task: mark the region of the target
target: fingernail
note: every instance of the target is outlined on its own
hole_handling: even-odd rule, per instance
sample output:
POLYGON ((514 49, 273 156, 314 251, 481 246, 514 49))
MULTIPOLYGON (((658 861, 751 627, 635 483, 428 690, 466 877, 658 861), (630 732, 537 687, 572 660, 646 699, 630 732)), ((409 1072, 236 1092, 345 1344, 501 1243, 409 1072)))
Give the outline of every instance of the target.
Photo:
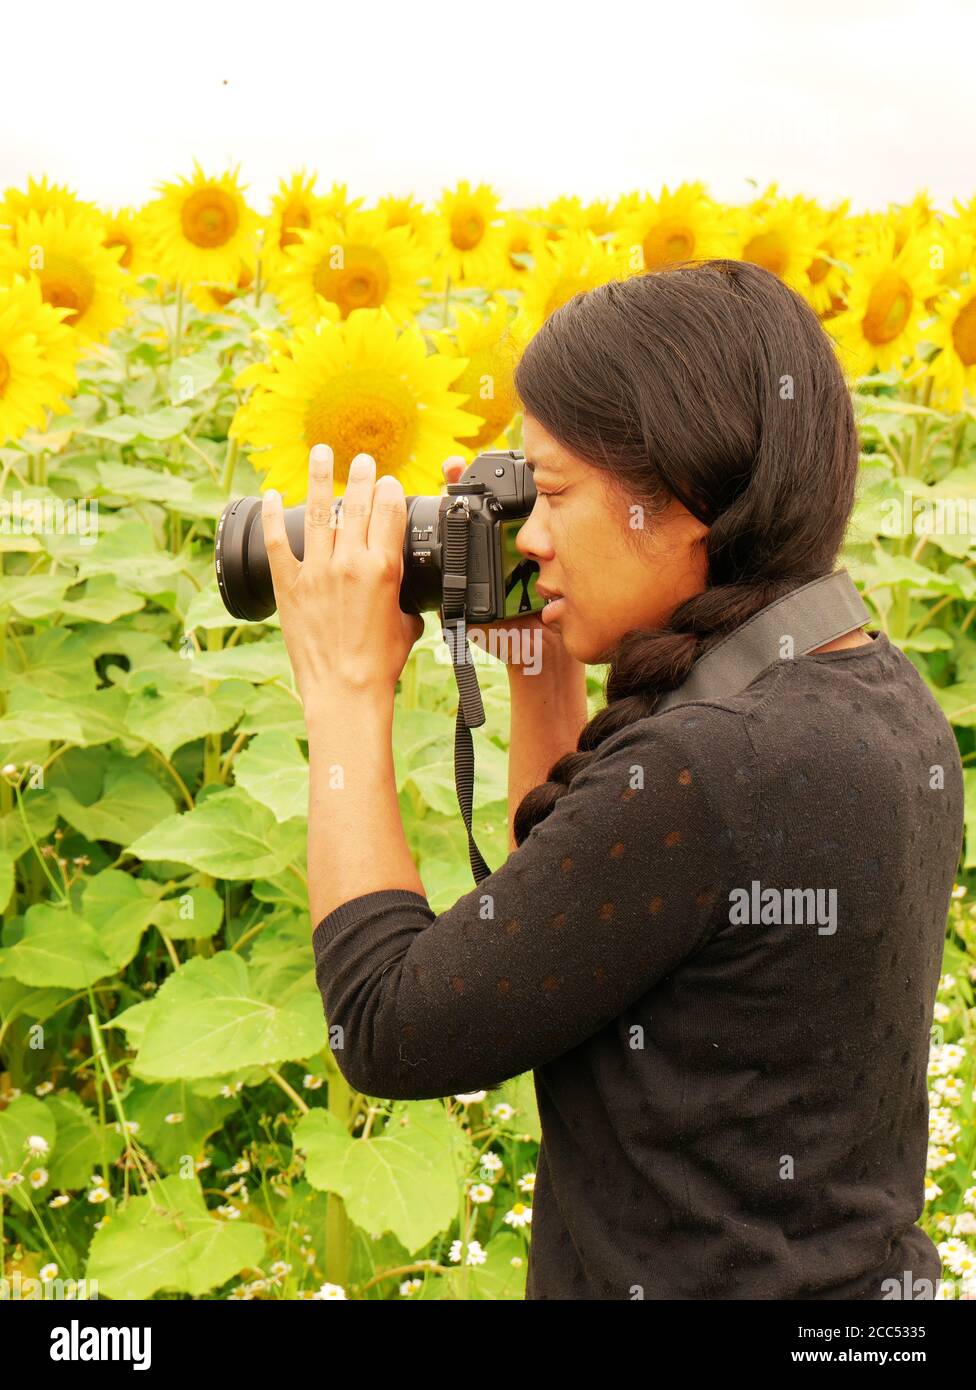
POLYGON ((329 453, 328 446, 320 443, 313 446, 310 455, 310 460, 314 462, 329 462, 329 453))
POLYGON ((280 494, 276 489, 270 488, 265 491, 264 495, 265 497, 274 501, 280 501, 280 494))
POLYGON ((350 477, 364 477, 368 472, 372 462, 370 456, 361 453, 355 456, 351 464, 350 471, 350 477))

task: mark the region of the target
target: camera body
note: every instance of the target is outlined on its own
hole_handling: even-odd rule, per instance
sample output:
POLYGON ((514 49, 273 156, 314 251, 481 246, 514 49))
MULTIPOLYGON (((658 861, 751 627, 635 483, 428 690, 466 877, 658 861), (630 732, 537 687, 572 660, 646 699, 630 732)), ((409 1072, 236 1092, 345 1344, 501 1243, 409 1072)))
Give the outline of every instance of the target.
MULTIPOLYGON (((536 494, 533 478, 520 451, 488 451, 477 456, 457 482, 447 485, 447 496, 408 496, 403 549, 404 568, 399 598, 402 611, 415 614, 439 610, 444 604, 446 580, 454 609, 462 596, 465 621, 474 624, 539 612, 544 602, 536 590, 537 562, 524 559, 515 548, 515 536, 534 506, 536 494), (458 540, 450 541, 448 519, 456 519, 461 511, 465 514, 464 554, 457 553, 458 540)), ((273 585, 264 541, 260 498, 244 497, 227 504, 218 521, 215 543, 215 569, 222 601, 233 617, 260 622, 276 610, 273 585)), ((290 548, 299 560, 303 559, 305 504, 283 511, 290 548)))

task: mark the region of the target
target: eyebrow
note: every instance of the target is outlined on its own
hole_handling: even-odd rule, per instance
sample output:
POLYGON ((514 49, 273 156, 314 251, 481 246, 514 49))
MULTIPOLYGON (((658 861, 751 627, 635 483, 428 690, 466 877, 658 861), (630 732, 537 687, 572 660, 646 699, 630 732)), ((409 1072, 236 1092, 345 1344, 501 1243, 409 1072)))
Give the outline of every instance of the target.
POLYGON ((534 473, 536 467, 540 467, 544 470, 548 469, 553 472, 558 472, 557 466, 545 460, 537 461, 525 457, 524 461, 529 471, 534 473))

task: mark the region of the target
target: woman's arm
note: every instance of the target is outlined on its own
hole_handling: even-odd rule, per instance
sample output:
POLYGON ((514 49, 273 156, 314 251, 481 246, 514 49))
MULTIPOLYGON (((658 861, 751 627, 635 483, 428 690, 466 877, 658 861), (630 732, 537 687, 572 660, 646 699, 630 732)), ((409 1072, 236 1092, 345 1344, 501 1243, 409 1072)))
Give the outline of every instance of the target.
POLYGON ((508 771, 509 849, 516 849, 513 827, 515 812, 527 792, 547 779, 548 771, 561 756, 576 749, 579 733, 588 720, 585 666, 568 653, 558 635, 549 633, 540 626, 542 656, 537 673, 531 674, 532 668, 510 663, 507 667, 511 697, 509 762, 508 771))

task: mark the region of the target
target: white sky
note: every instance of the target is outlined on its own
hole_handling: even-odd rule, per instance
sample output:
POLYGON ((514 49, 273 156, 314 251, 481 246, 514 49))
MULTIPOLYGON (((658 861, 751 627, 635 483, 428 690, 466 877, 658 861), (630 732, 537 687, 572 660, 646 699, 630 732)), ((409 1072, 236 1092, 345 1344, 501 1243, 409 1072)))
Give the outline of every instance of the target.
POLYGON ((941 206, 976 194, 976 4, 971 0, 815 0, 776 4, 771 0, 704 0, 682 5, 613 0, 532 5, 531 0, 419 0, 257 4, 219 0, 82 0, 4 6, 0 128, 0 189, 43 173, 104 205, 144 201, 159 179, 190 172, 197 157, 209 174, 239 162, 249 197, 262 212, 279 176, 303 166, 319 171, 319 189, 345 180, 352 195, 410 191, 429 201, 459 178, 491 183, 508 205, 535 204, 566 192, 590 199, 702 177, 717 197, 735 202, 751 195, 750 178, 829 201, 849 195, 855 211, 909 198, 925 186, 941 206))

